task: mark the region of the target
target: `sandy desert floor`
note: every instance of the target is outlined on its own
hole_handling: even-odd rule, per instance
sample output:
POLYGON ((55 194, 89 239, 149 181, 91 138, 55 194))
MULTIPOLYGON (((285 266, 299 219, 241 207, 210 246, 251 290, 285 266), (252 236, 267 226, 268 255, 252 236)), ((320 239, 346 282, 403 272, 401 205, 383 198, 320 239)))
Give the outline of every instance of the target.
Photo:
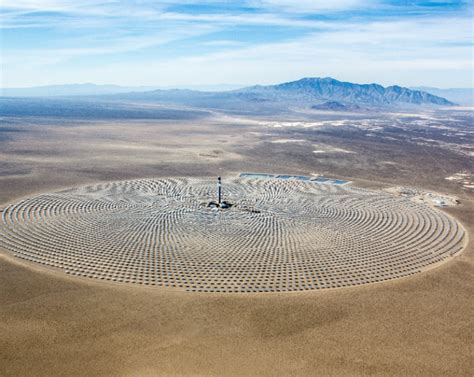
MULTIPOLYGON (((472 237, 463 253, 438 267, 414 276, 390 282, 354 288, 298 293, 242 294, 190 293, 115 285, 75 278, 21 262, 4 251, 0 254, 0 376, 36 375, 132 376, 163 375, 269 375, 350 375, 471 376, 473 371, 474 245, 472 237)), ((352 138, 352 144, 327 132, 308 136, 308 129, 289 136, 279 128, 262 131, 260 125, 218 120, 208 123, 183 121, 179 124, 146 122, 132 123, 88 122, 71 124, 43 123, 13 120, 19 122, 14 129, 0 133, 0 160, 8 162, 2 167, 0 179, 0 202, 4 204, 34 194, 62 188, 111 180, 163 176, 232 176, 241 171, 308 173, 325 172, 355 181, 356 185, 375 188, 404 184, 441 190, 458 196, 462 204, 446 211, 457 218, 472 236, 474 229, 474 201, 471 193, 444 178, 466 168, 466 159, 446 150, 436 149, 436 172, 424 168, 419 149, 394 144, 385 151, 386 142, 374 143, 372 149, 352 138), (306 139, 311 136, 319 147, 297 143, 270 143, 262 139, 306 139), (333 160, 311 150, 352 149, 356 154, 341 152, 333 160), (391 167, 374 161, 390 161, 397 166, 397 177, 391 167), (360 158, 360 150, 366 150, 366 156, 360 158)), ((423 156, 435 156, 425 146, 423 156)))

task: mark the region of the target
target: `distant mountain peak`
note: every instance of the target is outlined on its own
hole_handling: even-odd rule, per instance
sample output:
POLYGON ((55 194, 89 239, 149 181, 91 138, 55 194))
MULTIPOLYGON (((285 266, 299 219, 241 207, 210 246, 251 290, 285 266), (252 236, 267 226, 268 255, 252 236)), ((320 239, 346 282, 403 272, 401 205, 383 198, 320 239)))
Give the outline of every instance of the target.
POLYGON ((275 85, 256 87, 252 87, 256 90, 262 90, 268 92, 274 90, 282 95, 286 94, 291 97, 298 96, 301 101, 310 100, 314 103, 316 101, 324 102, 331 101, 339 102, 345 104, 372 106, 397 106, 409 104, 414 105, 448 106, 454 104, 444 98, 433 95, 426 92, 414 90, 396 85, 385 87, 381 85, 373 83, 369 84, 357 84, 340 81, 330 77, 318 78, 320 77, 308 77, 302 79, 275 85))

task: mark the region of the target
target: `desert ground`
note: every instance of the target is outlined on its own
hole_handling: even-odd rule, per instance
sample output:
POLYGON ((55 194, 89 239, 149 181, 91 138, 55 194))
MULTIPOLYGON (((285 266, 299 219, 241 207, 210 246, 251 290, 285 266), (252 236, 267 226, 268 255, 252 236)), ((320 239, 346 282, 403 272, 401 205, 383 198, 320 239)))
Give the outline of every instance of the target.
POLYGON ((397 280, 358 287, 295 293, 231 294, 189 292, 104 283, 68 276, 15 258, 4 249, 0 254, 0 376, 36 375, 101 375, 105 376, 200 375, 272 376, 281 375, 471 376, 473 369, 474 254, 473 137, 471 110, 440 110, 420 113, 337 114, 320 112, 276 117, 210 113, 176 119, 169 118, 125 119, 4 114, 0 124, 0 208, 26 197, 70 187, 124 179, 163 177, 235 177, 241 172, 321 174, 353 181, 353 186, 380 189, 396 186, 414 187, 457 196, 461 204, 443 210, 459 220, 470 236, 466 249, 448 262, 420 274, 397 280))

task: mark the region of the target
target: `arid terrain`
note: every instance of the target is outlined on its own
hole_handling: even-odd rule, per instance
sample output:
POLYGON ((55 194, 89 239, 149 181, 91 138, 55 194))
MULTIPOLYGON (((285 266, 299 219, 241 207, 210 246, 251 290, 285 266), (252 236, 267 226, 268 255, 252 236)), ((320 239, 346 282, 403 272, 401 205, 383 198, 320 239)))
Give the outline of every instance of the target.
POLYGON ((137 104, 126 117, 88 114, 86 108, 70 116, 13 111, 2 116, 0 126, 0 208, 26 197, 70 187, 125 179, 171 177, 236 177, 242 172, 320 174, 352 181, 354 186, 377 189, 401 186, 452 195, 461 203, 442 210, 460 221, 470 236, 466 249, 450 261, 425 272, 393 281, 357 287, 308 292, 243 294, 189 292, 103 283, 62 274, 15 258, 4 250, 0 255, 0 376, 34 375, 134 376, 161 375, 294 375, 350 375, 471 376, 474 368, 473 342, 474 214, 474 135, 472 110, 459 108, 400 113, 310 111, 272 116, 181 110, 156 112, 137 104))

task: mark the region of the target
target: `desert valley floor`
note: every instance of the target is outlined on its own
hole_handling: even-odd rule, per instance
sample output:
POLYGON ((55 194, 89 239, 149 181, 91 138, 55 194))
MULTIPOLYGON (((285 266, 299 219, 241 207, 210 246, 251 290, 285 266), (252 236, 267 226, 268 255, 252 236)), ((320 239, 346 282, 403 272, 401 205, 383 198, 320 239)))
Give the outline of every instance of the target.
MULTIPOLYGON (((462 247, 434 268, 371 284, 325 289, 291 289, 242 292, 194 291, 102 281, 64 273, 12 255, 8 249, 0 252, 0 375, 157 375, 157 371, 164 375, 409 375, 470 376, 473 368, 472 352, 474 252, 472 237, 474 226, 472 111, 464 109, 406 113, 342 113, 316 112, 306 114, 270 116, 194 113, 175 119, 168 115, 158 119, 67 118, 56 116, 4 115, 0 127, 0 209, 31 198, 76 187, 109 187, 110 182, 165 182, 182 177, 193 182, 212 181, 220 174, 226 182, 237 182, 240 172, 282 173, 308 176, 319 174, 353 182, 347 190, 384 192, 393 187, 415 188, 421 192, 435 192, 457 198, 461 204, 433 210, 442 221, 460 223, 462 247)), ((416 207, 402 207, 398 218, 416 216, 416 207)), ((237 197, 241 186, 230 186, 237 197)), ((54 237, 42 245, 51 248, 54 237)), ((198 236, 180 242, 197 242, 198 236)), ((300 203, 300 211, 312 209, 300 203)), ((302 246, 315 241, 303 239, 302 246)), ((78 226, 83 234, 89 228, 78 226)))

